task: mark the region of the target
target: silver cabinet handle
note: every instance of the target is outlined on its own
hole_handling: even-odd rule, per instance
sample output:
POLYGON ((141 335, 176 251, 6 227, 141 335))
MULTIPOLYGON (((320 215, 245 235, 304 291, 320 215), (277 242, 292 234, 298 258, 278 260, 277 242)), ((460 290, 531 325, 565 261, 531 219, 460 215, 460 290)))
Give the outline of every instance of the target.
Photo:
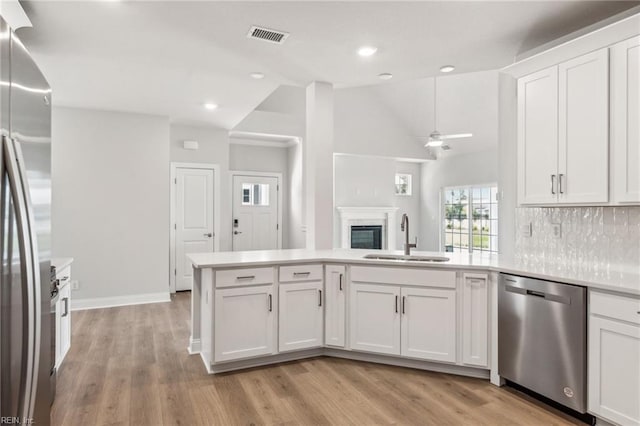
POLYGON ((270 294, 268 294, 268 311, 271 312, 272 312, 272 295, 270 294))
POLYGON ((405 314, 406 298, 406 296, 403 296, 402 299, 402 314, 405 314))
POLYGON ((563 186, 563 180, 564 174, 559 174, 558 177, 558 181, 559 193, 562 194, 564 193, 563 186))
POLYGON ((239 276, 235 278, 238 280, 248 280, 255 279, 255 275, 251 275, 249 276, 239 276))
POLYGON ((294 277, 301 276, 309 276, 310 274, 310 272, 294 272, 293 275, 294 277))
POLYGON ((212 233, 207 233, 203 234, 203 236, 211 238, 213 235, 212 233))
POLYGON ((64 303, 64 314, 60 315, 63 317, 64 317, 68 316, 69 312, 69 308, 68 303, 69 299, 66 297, 62 299, 64 303))
POLYGON ((339 290, 342 291, 343 291, 343 274, 340 274, 339 277, 339 290))
POLYGON ((321 307, 322 305, 322 290, 318 290, 319 292, 319 302, 318 306, 321 307))
POLYGON ((398 313, 398 297, 396 294, 395 299, 395 313, 398 313))
POLYGON ((551 192, 554 196, 556 193, 555 189, 556 181, 556 176, 557 175, 553 174, 551 176, 551 192))

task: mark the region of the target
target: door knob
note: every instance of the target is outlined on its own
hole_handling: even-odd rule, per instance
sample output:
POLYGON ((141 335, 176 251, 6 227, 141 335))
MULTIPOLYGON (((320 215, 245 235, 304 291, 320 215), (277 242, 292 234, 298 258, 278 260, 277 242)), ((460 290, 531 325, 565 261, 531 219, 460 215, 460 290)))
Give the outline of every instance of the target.
POLYGON ((211 238, 213 235, 212 233, 205 233, 204 236, 207 237, 211 238))
POLYGON ((237 235, 243 233, 240 231, 234 231, 234 235, 237 235))

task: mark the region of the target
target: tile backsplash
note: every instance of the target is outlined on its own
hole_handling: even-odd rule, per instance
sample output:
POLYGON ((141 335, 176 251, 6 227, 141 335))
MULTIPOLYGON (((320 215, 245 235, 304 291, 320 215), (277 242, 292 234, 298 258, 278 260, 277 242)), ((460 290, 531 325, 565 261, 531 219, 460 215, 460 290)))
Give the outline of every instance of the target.
POLYGON ((580 272, 588 271, 606 273, 613 269, 620 270, 640 270, 640 207, 560 207, 556 208, 516 208, 516 229, 515 258, 528 266, 545 265, 553 265, 566 270, 580 272), (561 230, 559 238, 554 233, 554 224, 560 224, 561 230), (526 232, 529 224, 531 224, 531 235, 526 232))

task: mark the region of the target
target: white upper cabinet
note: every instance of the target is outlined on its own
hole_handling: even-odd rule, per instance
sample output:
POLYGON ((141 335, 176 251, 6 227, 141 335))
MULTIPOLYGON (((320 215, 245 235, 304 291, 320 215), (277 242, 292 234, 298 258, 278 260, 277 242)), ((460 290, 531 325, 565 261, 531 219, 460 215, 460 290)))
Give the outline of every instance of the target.
POLYGON ((640 35, 616 44, 611 49, 611 79, 610 83, 611 95, 611 117, 612 197, 614 202, 621 203, 640 203, 640 35))
POLYGON ((401 295, 401 355, 409 357, 435 361, 456 362, 456 291, 447 289, 401 288, 401 295))
POLYGON ((517 91, 518 101, 518 203, 523 204, 549 204, 557 202, 556 184, 558 164, 558 67, 552 67, 518 79, 517 91))
POLYGON ((345 322, 346 310, 346 282, 345 273, 346 267, 343 265, 326 265, 325 271, 325 345, 344 348, 345 344, 346 320, 345 322))
POLYGON ((280 284, 279 289, 279 352, 319 347, 323 346, 323 285, 322 281, 305 282, 280 284))
POLYGON ((557 191, 559 196, 559 202, 563 204, 604 203, 608 202, 608 187, 609 115, 609 78, 608 49, 605 48, 560 64, 558 68, 559 76, 559 122, 558 181, 557 191))
POLYGON ((609 164, 608 160, 609 142, 609 74, 608 49, 604 48, 518 79, 518 204, 546 205, 571 204, 602 204, 609 202, 609 164))

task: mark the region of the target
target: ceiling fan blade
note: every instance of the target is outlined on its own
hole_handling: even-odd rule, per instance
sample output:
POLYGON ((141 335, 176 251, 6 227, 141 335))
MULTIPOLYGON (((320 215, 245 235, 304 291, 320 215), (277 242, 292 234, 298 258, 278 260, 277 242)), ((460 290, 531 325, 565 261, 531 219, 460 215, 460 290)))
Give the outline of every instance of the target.
POLYGON ((462 133, 460 134, 449 134, 441 135, 441 139, 446 140, 444 139, 449 139, 468 138, 473 136, 473 134, 471 133, 462 133))
POLYGON ((440 148, 444 151, 447 151, 451 149, 451 147, 450 146, 445 144, 446 145, 442 145, 440 148))

